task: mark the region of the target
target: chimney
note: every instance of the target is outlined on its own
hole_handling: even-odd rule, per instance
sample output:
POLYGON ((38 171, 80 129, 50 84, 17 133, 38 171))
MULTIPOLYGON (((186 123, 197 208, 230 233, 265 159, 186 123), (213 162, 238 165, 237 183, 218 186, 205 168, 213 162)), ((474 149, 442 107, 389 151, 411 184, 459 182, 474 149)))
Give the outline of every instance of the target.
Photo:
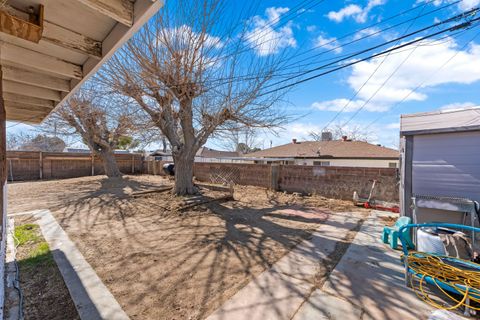
POLYGON ((345 135, 343 136, 342 137, 342 141, 348 141, 348 137, 345 135))
POLYGON ((293 138, 292 141, 293 144, 296 144, 297 143, 297 139, 293 138))
POLYGON ((332 132, 326 131, 325 131, 321 133, 321 141, 331 141, 333 139, 332 132))

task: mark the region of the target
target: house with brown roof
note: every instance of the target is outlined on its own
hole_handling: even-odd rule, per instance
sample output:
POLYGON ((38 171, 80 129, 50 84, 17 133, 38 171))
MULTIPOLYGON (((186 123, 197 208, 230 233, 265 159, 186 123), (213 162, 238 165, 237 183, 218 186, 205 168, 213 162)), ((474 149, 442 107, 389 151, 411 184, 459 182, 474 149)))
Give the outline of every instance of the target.
MULTIPOLYGON (((235 160, 242 159, 239 152, 233 151, 227 151, 217 150, 206 147, 201 147, 197 152, 195 158, 195 162, 235 162, 235 160)), ((149 159, 154 159, 158 161, 174 161, 170 150, 165 151, 165 152, 158 150, 149 155, 149 159)), ((243 162, 242 160, 238 162, 243 162)))
POLYGON ((352 141, 345 137, 341 140, 313 141, 298 141, 294 138, 291 143, 251 153, 244 156, 255 163, 274 163, 304 165, 335 166, 362 167, 398 167, 399 159, 399 151, 394 149, 362 141, 352 141))

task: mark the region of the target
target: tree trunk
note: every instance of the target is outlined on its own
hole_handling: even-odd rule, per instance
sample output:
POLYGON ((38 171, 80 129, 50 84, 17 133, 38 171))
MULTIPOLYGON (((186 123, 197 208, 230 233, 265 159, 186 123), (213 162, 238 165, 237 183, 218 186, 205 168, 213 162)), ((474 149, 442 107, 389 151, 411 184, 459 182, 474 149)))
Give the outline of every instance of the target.
POLYGON ((175 174, 175 182, 174 193, 177 195, 181 195, 194 194, 196 191, 193 182, 193 172, 194 158, 187 157, 181 156, 174 156, 175 174))
POLYGON ((108 150, 110 151, 103 151, 99 153, 99 155, 102 160, 105 172, 105 173, 109 178, 116 177, 121 177, 122 175, 118 168, 118 166, 113 151, 108 150))

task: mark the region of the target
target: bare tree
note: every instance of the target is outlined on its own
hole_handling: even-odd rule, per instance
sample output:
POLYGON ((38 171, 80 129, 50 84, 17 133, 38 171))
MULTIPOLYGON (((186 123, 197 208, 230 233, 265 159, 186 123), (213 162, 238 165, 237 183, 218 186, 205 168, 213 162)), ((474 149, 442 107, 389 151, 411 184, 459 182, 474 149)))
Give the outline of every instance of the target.
POLYGON ((32 136, 28 134, 23 132, 15 133, 8 132, 7 135, 7 143, 6 141, 7 146, 7 150, 21 150, 22 146, 24 145, 33 138, 32 136))
POLYGON ((283 55, 256 56, 250 46, 251 20, 244 18, 253 2, 247 1, 236 2, 235 7, 246 6, 233 11, 226 11, 228 1, 214 0, 171 1, 109 61, 99 74, 99 79, 115 90, 133 99, 167 138, 171 147, 175 165, 175 193, 179 195, 195 193, 192 176, 195 153, 213 134, 246 126, 254 128, 272 128, 284 123, 286 117, 276 108, 281 94, 273 91, 275 78, 283 67, 279 60, 287 61, 283 55))
MULTIPOLYGON (((323 132, 331 132, 333 140, 339 140, 345 136, 349 139, 356 141, 360 141, 371 142, 375 140, 376 138, 375 132, 367 130, 361 125, 356 125, 344 126, 340 123, 336 123, 331 125, 330 127, 324 129, 323 132)), ((322 140, 322 132, 311 132, 310 135, 311 138, 318 141, 322 140)))
POLYGON ((248 127, 219 134, 215 139, 219 141, 218 145, 227 150, 236 151, 243 154, 259 151, 261 143, 258 138, 258 130, 248 127))
POLYGON ((62 106, 49 117, 44 127, 50 129, 54 128, 58 134, 80 136, 82 140, 89 148, 93 153, 99 156, 103 163, 106 175, 109 177, 120 177, 121 174, 118 168, 114 154, 115 149, 128 142, 133 133, 133 128, 131 119, 129 116, 129 109, 124 101, 111 95, 109 96, 101 95, 96 92, 85 89, 72 97, 62 106))

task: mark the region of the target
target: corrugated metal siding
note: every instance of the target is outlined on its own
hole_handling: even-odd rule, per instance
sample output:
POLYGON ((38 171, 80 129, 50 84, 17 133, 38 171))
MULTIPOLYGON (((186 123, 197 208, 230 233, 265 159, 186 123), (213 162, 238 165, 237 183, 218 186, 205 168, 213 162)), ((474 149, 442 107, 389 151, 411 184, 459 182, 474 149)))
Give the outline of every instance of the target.
POLYGON ((470 132, 424 135, 414 136, 413 162, 413 194, 460 197, 480 201, 480 131, 470 132))

